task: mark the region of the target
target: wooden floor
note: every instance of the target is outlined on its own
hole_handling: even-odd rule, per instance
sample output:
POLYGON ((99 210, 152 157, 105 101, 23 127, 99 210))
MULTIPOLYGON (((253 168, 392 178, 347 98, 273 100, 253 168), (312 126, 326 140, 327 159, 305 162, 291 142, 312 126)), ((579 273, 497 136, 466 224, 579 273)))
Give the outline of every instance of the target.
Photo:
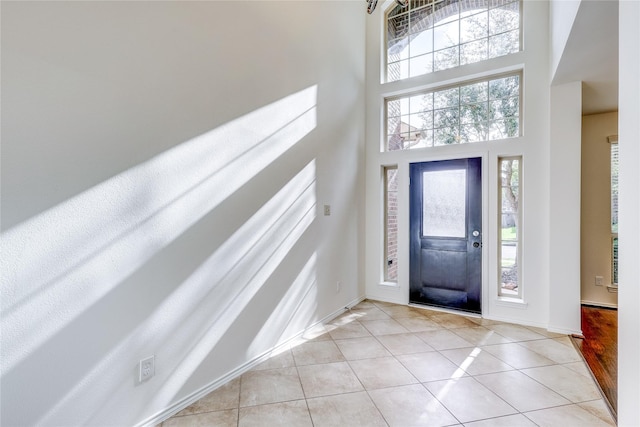
POLYGON ((618 350, 617 341, 617 309, 586 306, 581 307, 581 323, 584 339, 574 338, 576 344, 592 372, 602 391, 605 398, 608 402, 614 418, 617 418, 617 354, 618 350))

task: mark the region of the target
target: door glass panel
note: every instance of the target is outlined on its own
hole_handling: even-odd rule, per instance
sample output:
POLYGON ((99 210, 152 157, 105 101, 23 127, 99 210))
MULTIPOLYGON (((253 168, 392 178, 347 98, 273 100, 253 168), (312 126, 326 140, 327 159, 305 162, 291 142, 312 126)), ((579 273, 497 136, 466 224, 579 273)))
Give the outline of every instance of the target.
POLYGON ((466 234, 466 169, 459 170, 429 171, 423 172, 423 236, 444 237, 457 237, 464 238, 466 234))

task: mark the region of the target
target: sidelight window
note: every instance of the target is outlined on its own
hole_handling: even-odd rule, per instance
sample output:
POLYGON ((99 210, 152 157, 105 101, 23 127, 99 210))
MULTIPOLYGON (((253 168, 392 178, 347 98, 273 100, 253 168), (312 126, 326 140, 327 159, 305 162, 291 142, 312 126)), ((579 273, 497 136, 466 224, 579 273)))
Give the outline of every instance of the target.
POLYGON ((398 184, 397 180, 398 172, 397 166, 387 166, 383 168, 384 196, 384 235, 385 239, 384 252, 384 282, 397 282, 398 244, 398 184))
POLYGON ((521 183, 522 157, 501 157, 499 161, 500 184, 499 199, 500 224, 499 245, 499 265, 500 279, 499 296, 522 298, 521 273, 521 253, 521 196, 522 192, 521 183))

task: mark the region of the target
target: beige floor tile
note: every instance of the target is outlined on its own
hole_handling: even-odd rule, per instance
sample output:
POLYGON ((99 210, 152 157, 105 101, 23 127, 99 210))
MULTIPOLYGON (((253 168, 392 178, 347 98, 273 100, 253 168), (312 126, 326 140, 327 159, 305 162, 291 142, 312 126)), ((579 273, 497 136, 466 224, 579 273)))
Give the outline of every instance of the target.
POLYGON ((541 339, 545 339, 546 337, 527 328, 523 326, 511 324, 498 324, 494 325, 489 325, 485 327, 495 331, 499 334, 514 341, 524 341, 541 339))
POLYGON ((438 352, 428 352, 418 354, 400 355, 396 358, 421 382, 425 382, 457 378, 467 375, 465 371, 438 352))
POLYGON ((255 371, 250 371, 241 376, 240 394, 240 407, 253 406, 263 404, 280 402, 305 398, 304 396, 296 368, 283 368, 278 369, 255 371))
POLYGON ((393 354, 396 355, 417 353, 421 353, 430 351, 434 351, 434 349, 423 341, 413 334, 395 334, 391 335, 383 335, 376 338, 393 354))
POLYGON ((352 310, 348 310, 334 318, 329 322, 329 325, 334 326, 342 326, 359 320, 361 316, 352 310))
POLYGON ((365 337, 361 338, 356 338, 334 341, 344 356, 348 360, 355 360, 391 356, 391 354, 375 337, 365 337))
POLYGON ((569 401, 557 393, 518 371, 509 371, 505 372, 476 376, 475 379, 491 390, 519 411, 522 412, 569 404, 569 401))
POLYGON ((451 349, 455 348, 474 347, 474 345, 456 334, 450 330, 447 329, 443 330, 429 331, 416 333, 417 336, 432 347, 437 350, 451 349))
POLYGON ((347 362, 338 362, 319 365, 302 366, 298 368, 301 383, 306 397, 314 397, 359 391, 363 391, 363 386, 347 362))
POLYGON ((398 318, 395 320, 411 332, 416 332, 438 330, 443 328, 443 326, 431 320, 427 317, 408 317, 404 318, 398 318))
POLYGON ((548 387, 574 403, 596 400, 601 397, 600 392, 593 380, 582 375, 578 375, 573 371, 561 365, 555 365, 543 367, 533 368, 522 370, 521 372, 548 387))
POLYGON ((503 362, 480 348, 476 347, 474 348, 466 348, 460 349, 442 350, 441 354, 450 360, 469 374, 475 375, 499 372, 513 370, 511 366, 503 362))
POLYGON ((374 306, 369 307, 354 307, 351 311, 357 316, 359 320, 375 320, 388 319, 391 317, 383 311, 378 308, 374 306))
POLYGON ((430 315, 430 319, 436 322, 449 329, 466 328, 477 326, 478 325, 468 317, 461 315, 454 314, 450 313, 438 313, 431 316, 430 315))
POLYGON ((391 306, 380 306, 379 308, 387 314, 393 318, 419 317, 426 315, 424 311, 420 309, 402 305, 393 305, 391 306))
POLYGON ((354 308, 362 308, 373 307, 377 307, 375 302, 374 300, 366 299, 354 306, 354 308))
POLYGON ((610 426, 610 424, 589 412, 578 405, 574 404, 573 405, 563 406, 530 412, 523 414, 539 426, 544 427, 571 426, 581 427, 588 426, 594 427, 601 426, 610 426))
POLYGON ((479 420, 498 417, 518 413, 515 409, 495 394, 471 377, 464 377, 454 380, 450 380, 431 382, 425 384, 428 390, 460 421, 464 423, 479 420))
POLYGON ((576 362, 582 360, 581 357, 577 352, 574 347, 569 347, 560 343, 553 339, 545 339, 541 340, 529 341, 519 343, 523 346, 557 363, 565 363, 576 362))
POLYGON ((485 327, 477 326, 478 327, 464 328, 459 328, 452 330, 452 332, 476 346, 509 343, 513 341, 500 335, 494 331, 485 327))
POLYGON ((578 406, 612 426, 615 426, 616 424, 607 405, 601 397, 600 399, 588 402, 583 402, 578 404, 578 406))
POLYGON ((352 393, 314 398, 307 401, 313 422, 315 427, 385 427, 388 425, 365 391, 364 392, 352 393))
POLYGON ((387 387, 417 383, 418 381, 399 361, 392 357, 386 357, 384 358, 358 360, 349 362, 353 370, 365 388, 369 390, 387 387))
POLYGON ((480 326, 484 326, 500 324, 505 323, 500 321, 482 318, 474 317, 469 317, 469 321, 470 320, 480 326))
POLYGON ((296 365, 292 355, 291 350, 287 350, 283 352, 272 356, 268 359, 253 368, 253 370, 279 369, 280 368, 292 367, 296 365))
POLYGON ((566 334, 562 334, 549 331, 545 329, 531 326, 526 326, 526 327, 534 332, 535 332, 548 338, 554 338, 567 337, 567 335, 566 334))
POLYGON ((461 425, 478 427, 489 426, 551 426, 616 425, 590 373, 568 336, 540 329, 411 306, 365 300, 328 323, 311 328, 289 348, 261 363, 245 374, 214 391, 163 423, 161 427, 186 426, 366 426, 461 425))
POLYGON ((220 427, 237 427, 238 409, 233 409, 224 411, 211 412, 175 417, 169 419, 163 422, 162 427, 209 427, 213 426, 220 427))
POLYGON ((300 339, 305 342, 310 341, 317 341, 328 340, 332 339, 330 335, 328 330, 325 325, 317 325, 309 329, 304 332, 300 339))
POLYGON ((363 337, 371 335, 365 327, 358 321, 354 321, 347 324, 340 326, 328 325, 327 328, 332 339, 342 339, 363 337))
POLYGON ((308 342, 292 348, 293 357, 297 366, 327 363, 333 362, 344 361, 344 356, 336 345, 334 341, 319 341, 317 342, 308 342))
POLYGON ((386 307, 398 306, 399 304, 384 301, 368 299, 364 301, 367 301, 372 303, 379 308, 386 307))
POLYGON ((240 409, 238 427, 270 427, 274 426, 289 427, 314 427, 305 400, 298 400, 287 402, 255 406, 240 409))
POLYGON ((586 362, 581 361, 564 364, 562 365, 571 370, 589 378, 592 378, 591 374, 585 363, 586 362))
POLYGON ((394 319, 385 319, 381 320, 364 320, 360 322, 371 334, 375 336, 401 333, 405 333, 409 332, 408 330, 394 319))
POLYGON ((236 378, 220 387, 207 395, 188 407, 176 414, 176 416, 180 416, 206 412, 218 411, 237 408, 239 405, 240 383, 240 379, 236 378))
POLYGON ((458 420, 436 399, 420 384, 406 386, 394 387, 370 391, 369 394, 389 425, 393 427, 424 426, 447 426, 458 423, 458 420))
POLYGON ((575 347, 572 339, 568 336, 564 335, 564 336, 553 338, 552 339, 557 342, 564 345, 575 349, 575 347))
POLYGON ((518 343, 511 343, 507 344, 492 345, 480 347, 504 362, 517 369, 521 369, 534 367, 551 365, 555 364, 553 361, 545 357, 522 346, 518 343))
POLYGON ((502 417, 492 418, 484 420, 465 423, 465 427, 536 427, 536 424, 521 414, 511 415, 502 417))

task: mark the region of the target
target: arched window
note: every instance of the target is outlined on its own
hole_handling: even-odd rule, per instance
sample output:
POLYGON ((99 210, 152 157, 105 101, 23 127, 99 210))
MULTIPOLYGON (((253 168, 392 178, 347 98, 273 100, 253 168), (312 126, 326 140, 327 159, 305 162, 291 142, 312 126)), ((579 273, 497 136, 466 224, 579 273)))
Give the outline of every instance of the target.
POLYGON ((411 0, 406 8, 397 5, 389 10, 386 15, 386 81, 389 82, 447 69, 513 53, 520 50, 520 0, 411 0))

